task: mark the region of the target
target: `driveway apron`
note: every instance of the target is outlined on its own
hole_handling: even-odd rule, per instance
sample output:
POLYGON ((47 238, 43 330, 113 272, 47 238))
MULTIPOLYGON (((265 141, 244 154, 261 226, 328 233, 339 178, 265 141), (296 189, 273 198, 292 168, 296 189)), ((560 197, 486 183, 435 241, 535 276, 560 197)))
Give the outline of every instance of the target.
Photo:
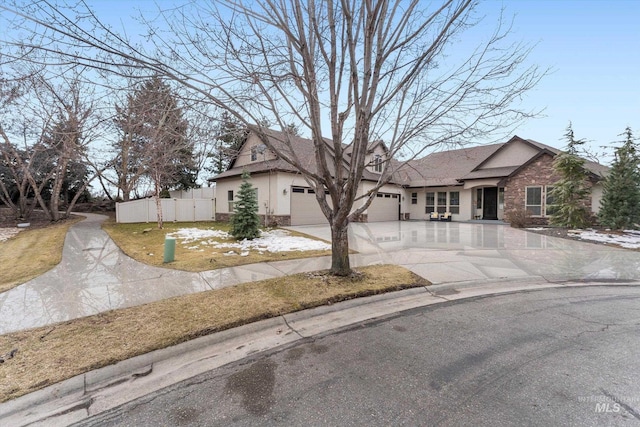
MULTIPOLYGON (((557 238, 513 228, 505 224, 470 223, 462 222, 393 221, 373 223, 351 223, 349 230, 350 248, 359 252, 351 258, 353 265, 385 264, 390 263, 400 265, 429 280, 434 284, 541 278, 550 282, 581 281, 634 281, 640 279, 640 252, 579 241, 557 238)), ((329 226, 297 226, 290 229, 324 239, 330 239, 329 226)))

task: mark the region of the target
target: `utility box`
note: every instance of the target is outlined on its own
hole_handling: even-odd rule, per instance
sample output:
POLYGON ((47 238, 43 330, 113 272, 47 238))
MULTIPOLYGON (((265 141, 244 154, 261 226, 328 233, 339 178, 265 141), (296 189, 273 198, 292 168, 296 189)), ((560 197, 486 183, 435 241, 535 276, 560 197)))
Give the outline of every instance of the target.
POLYGON ((166 263, 173 262, 175 257, 175 253, 176 239, 173 237, 166 237, 165 239, 164 250, 164 255, 163 262, 166 263))

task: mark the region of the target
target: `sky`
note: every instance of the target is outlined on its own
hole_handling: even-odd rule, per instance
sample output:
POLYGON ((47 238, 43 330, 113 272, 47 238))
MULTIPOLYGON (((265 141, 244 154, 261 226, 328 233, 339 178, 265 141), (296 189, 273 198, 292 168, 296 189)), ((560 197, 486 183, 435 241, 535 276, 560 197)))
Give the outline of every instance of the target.
MULTIPOLYGON (((536 45, 529 58, 529 62, 549 71, 548 75, 530 92, 523 97, 521 107, 527 110, 543 111, 539 118, 528 120, 515 130, 515 134, 559 148, 565 148, 564 133, 571 120, 576 138, 587 140, 589 151, 596 152, 618 145, 625 127, 630 126, 640 138, 640 0, 489 0, 480 3, 478 12, 485 17, 481 25, 493 26, 502 8, 507 17, 515 16, 512 39, 536 45)), ((121 20, 129 12, 134 15, 137 9, 155 10, 154 3, 149 0, 123 1, 88 0, 100 17, 121 20)), ((607 163, 611 158, 601 157, 601 163, 607 163)))
MULTIPOLYGON (((530 57, 532 63, 552 70, 533 91, 525 96, 522 103, 534 109, 544 108, 543 117, 528 121, 515 131, 518 136, 539 141, 558 148, 566 146, 563 136, 570 120, 577 138, 585 139, 595 151, 602 146, 617 146, 625 127, 630 126, 640 138, 640 1, 634 0, 612 1, 602 0, 570 1, 562 0, 511 0, 503 2, 507 13, 515 14, 514 36, 537 45, 530 57)), ((497 0, 481 6, 493 11, 501 5, 497 0)))

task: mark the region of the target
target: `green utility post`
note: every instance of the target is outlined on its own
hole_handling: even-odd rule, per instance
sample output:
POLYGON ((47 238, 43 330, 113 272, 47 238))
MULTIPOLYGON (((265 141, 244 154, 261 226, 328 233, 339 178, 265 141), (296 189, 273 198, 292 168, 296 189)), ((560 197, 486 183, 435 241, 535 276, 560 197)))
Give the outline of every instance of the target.
POLYGON ((166 237, 165 239, 164 250, 164 255, 163 262, 166 263, 172 262, 174 261, 176 240, 174 237, 166 237))

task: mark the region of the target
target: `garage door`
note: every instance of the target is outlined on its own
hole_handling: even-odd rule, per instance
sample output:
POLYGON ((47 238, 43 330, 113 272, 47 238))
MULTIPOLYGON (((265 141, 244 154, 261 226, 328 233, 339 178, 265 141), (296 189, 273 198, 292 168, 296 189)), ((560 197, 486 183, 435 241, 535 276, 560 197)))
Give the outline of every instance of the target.
POLYGON ((391 193, 378 193, 368 209, 368 222, 389 221, 395 221, 399 220, 399 215, 400 195, 391 193))
POLYGON ((328 222, 321 210, 316 199, 314 191, 310 188, 300 187, 292 187, 291 192, 291 225, 327 224, 328 222))

